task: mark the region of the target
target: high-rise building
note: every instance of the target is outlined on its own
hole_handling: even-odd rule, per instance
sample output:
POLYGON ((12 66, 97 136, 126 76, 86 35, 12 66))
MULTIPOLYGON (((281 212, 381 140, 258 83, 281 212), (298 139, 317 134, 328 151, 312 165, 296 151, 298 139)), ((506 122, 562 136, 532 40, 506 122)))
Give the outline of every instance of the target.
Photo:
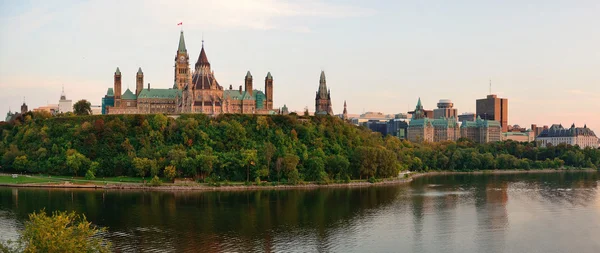
POLYGON ((321 72, 319 84, 319 88, 317 92, 316 91, 315 108, 315 115, 333 115, 331 99, 330 92, 327 88, 325 75, 323 70, 321 72))
POLYGON ((483 99, 478 99, 476 102, 476 111, 477 117, 486 120, 491 120, 500 122, 502 130, 502 132, 507 132, 508 128, 508 99, 504 98, 499 98, 495 95, 492 94, 483 99))
POLYGON ((457 109, 452 107, 454 106, 454 105, 452 101, 448 99, 440 99, 437 105, 438 108, 433 110, 434 119, 445 118, 457 118, 457 109))

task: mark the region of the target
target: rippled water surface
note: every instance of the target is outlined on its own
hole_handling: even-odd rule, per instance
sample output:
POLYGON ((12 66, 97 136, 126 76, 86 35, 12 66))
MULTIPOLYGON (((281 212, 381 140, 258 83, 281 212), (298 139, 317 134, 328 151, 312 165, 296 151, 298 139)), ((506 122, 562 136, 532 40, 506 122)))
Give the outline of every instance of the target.
POLYGON ((131 252, 356 252, 600 252, 600 200, 598 183, 600 179, 598 172, 570 172, 564 173, 503 174, 493 175, 442 175, 421 177, 406 185, 382 186, 368 188, 234 192, 165 192, 0 188, 0 240, 15 239, 28 213, 43 208, 47 210, 74 210, 84 213, 93 223, 110 228, 107 236, 113 243, 116 251, 131 252))

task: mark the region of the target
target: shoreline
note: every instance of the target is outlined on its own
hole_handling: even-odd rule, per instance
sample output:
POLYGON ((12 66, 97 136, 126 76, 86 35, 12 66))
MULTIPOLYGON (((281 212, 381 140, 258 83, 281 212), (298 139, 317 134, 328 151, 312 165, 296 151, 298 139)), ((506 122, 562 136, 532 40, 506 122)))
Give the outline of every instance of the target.
POLYGON ((92 184, 74 184, 69 182, 65 182, 60 184, 38 184, 34 183, 28 184, 0 184, 0 187, 33 188, 62 189, 78 189, 101 190, 125 190, 174 191, 195 191, 199 192, 214 191, 246 191, 269 190, 285 190, 296 189, 311 190, 325 188, 353 188, 407 184, 413 181, 413 179, 426 176, 462 174, 470 174, 479 175, 488 174, 492 175, 513 174, 546 173, 585 172, 597 172, 600 170, 594 169, 543 169, 539 170, 502 170, 480 171, 467 172, 453 171, 437 171, 417 173, 410 173, 408 178, 384 179, 383 181, 374 183, 366 182, 337 183, 325 184, 308 183, 297 185, 284 185, 268 186, 247 185, 216 186, 194 185, 179 184, 173 185, 151 186, 138 184, 116 183, 113 184, 109 183, 104 185, 92 184))

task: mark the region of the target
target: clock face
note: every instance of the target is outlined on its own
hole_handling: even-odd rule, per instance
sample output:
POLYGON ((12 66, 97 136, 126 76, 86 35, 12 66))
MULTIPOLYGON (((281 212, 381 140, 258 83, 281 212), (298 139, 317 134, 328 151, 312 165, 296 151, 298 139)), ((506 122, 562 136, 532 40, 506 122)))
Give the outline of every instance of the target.
POLYGON ((184 56, 180 56, 179 60, 182 64, 183 62, 184 64, 185 58, 184 56))

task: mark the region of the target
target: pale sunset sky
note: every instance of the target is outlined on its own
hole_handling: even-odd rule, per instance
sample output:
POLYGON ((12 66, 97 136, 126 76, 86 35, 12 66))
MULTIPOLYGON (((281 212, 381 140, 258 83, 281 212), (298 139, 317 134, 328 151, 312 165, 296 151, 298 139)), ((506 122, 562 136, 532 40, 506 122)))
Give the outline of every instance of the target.
POLYGON ((301 0, 296 1, 256 0, 153 1, 149 0, 54 1, 2 0, 0 4, 0 111, 2 120, 9 109, 18 110, 24 96, 30 109, 47 104, 57 104, 63 84, 69 100, 89 99, 94 105, 99 105, 108 88, 113 86, 113 73, 118 66, 123 74, 123 90, 135 88, 135 75, 139 66, 144 71, 145 81, 158 89, 173 86, 174 60, 182 23, 192 67, 198 57, 203 37, 208 58, 219 82, 225 88, 242 85, 247 70, 252 72, 256 89, 264 89, 264 78, 269 70, 274 78, 274 107, 286 105, 292 110, 302 111, 306 106, 313 112, 320 71, 324 70, 331 90, 334 113, 341 113, 346 99, 350 115, 372 110, 395 114, 413 109, 420 96, 426 109, 433 109, 439 99, 452 99, 460 112, 475 112, 475 100, 488 95, 490 78, 493 93, 509 99, 509 123, 524 126, 560 123, 566 126, 586 124, 600 135, 600 0, 559 1, 555 0, 450 1, 442 0, 415 1, 385 0, 301 0))

